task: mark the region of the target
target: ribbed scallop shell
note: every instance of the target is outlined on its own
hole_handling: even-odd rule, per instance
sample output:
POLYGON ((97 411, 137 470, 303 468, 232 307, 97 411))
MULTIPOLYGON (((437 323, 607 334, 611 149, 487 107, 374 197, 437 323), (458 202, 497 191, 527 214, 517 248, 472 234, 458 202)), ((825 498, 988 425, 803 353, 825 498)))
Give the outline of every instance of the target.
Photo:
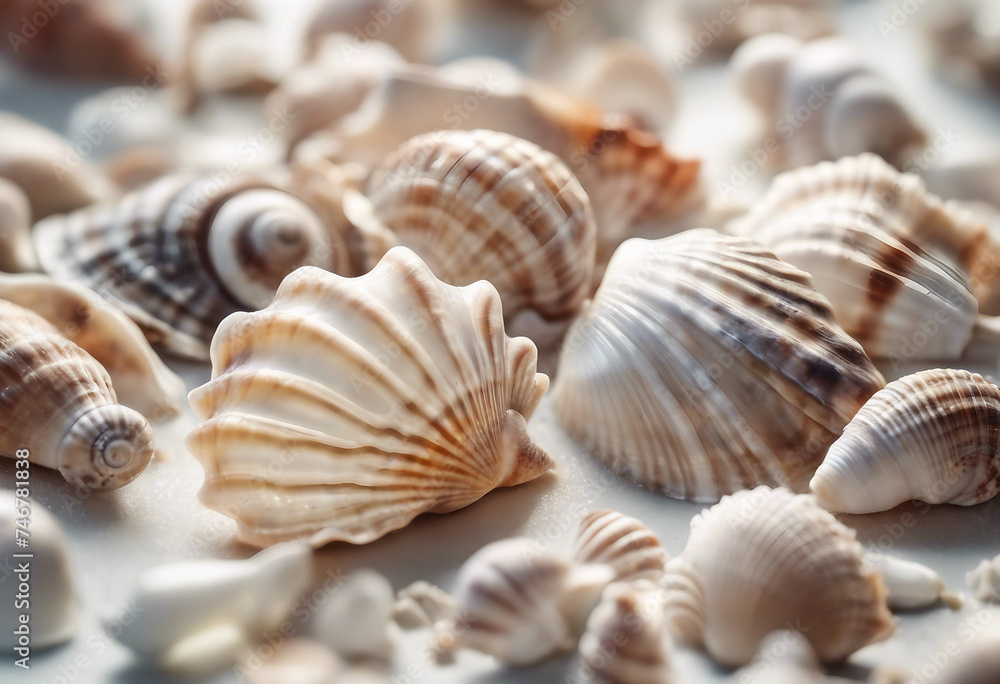
POLYGON ((743 218, 732 223, 732 232, 752 237, 786 261, 812 274, 815 287, 829 299, 843 328, 873 357, 901 357, 908 360, 958 358, 970 340, 979 313, 969 273, 978 273, 992 279, 979 263, 997 253, 989 247, 988 226, 927 192, 921 178, 911 174, 901 174, 875 155, 860 155, 797 170, 778 177, 765 197, 743 218))
POLYGON ((629 240, 619 248, 593 301, 575 322, 564 343, 554 398, 557 414, 572 435, 608 466, 668 495, 699 501, 716 501, 721 495, 761 484, 786 484, 803 491, 828 447, 862 404, 885 383, 860 346, 839 328, 827 301, 811 287, 810 277, 747 239, 726 237, 709 230, 696 230, 658 241, 629 240))
POLYGON ((601 510, 586 515, 581 521, 576 540, 574 558, 578 563, 606 564, 613 568, 616 581, 627 582, 644 579, 656 582, 661 579, 668 559, 667 554, 654 533, 642 523, 636 519, 612 510, 601 510))
POLYGON ((632 583, 615 583, 606 588, 598 605, 589 618, 586 633, 581 637, 579 647, 581 661, 579 678, 570 681, 585 681, 606 684, 671 684, 674 680, 672 669, 672 649, 660 594, 656 584, 648 581, 639 581, 632 583))
POLYGON ((836 512, 865 513, 887 510, 912 499, 934 504, 974 505, 989 500, 1000 491, 1000 388, 978 375, 962 370, 938 369, 918 372, 891 383, 872 397, 846 427, 843 434, 831 447, 810 485, 824 507, 836 512))
POLYGON ((398 148, 371 177, 366 188, 372 214, 398 243, 414 250, 443 282, 462 286, 484 278, 498 289, 508 321, 524 310, 536 311, 545 321, 564 321, 577 312, 589 294, 594 267, 596 230, 588 197, 576 179, 557 157, 524 140, 492 131, 443 131, 415 137, 398 148))
POLYGON ((261 312, 231 315, 219 328, 212 345, 213 381, 191 393, 190 402, 203 423, 189 435, 188 445, 207 471, 201 497, 208 506, 237 518, 243 540, 261 546, 285 539, 311 537, 315 545, 336 539, 363 544, 403 527, 422 512, 449 512, 472 503, 496 487, 521 484, 549 470, 554 463, 527 435, 525 424, 547 388, 548 377, 536 373, 536 349, 528 339, 505 337, 498 293, 484 281, 461 289, 439 282, 419 259, 406 248, 395 248, 367 275, 349 280, 314 268, 300 269, 284 280, 273 303, 261 312))
POLYGON ((854 533, 817 505, 812 496, 793 494, 787 490, 761 487, 729 496, 692 520, 690 537, 682 554, 668 564, 666 580, 667 614, 674 635, 694 645, 703 645, 713 658, 728 667, 749 664, 762 640, 774 630, 789 628, 802 633, 824 663, 837 663, 868 644, 887 638, 895 628, 885 600, 887 592, 877 570, 868 564, 854 533))
POLYGON ((143 471, 153 454, 152 431, 145 418, 133 410, 118 404, 107 371, 82 349, 58 333, 56 329, 37 314, 0 299, 0 417, 0 454, 10 458, 25 458, 18 451, 27 450, 29 461, 48 468, 57 469, 70 484, 89 490, 114 489, 129 483, 143 471))
POLYGON ((204 359, 215 328, 230 312, 265 307, 284 276, 301 265, 333 266, 337 261, 328 231, 311 207, 267 181, 240 181, 221 186, 209 177, 172 176, 161 180, 114 203, 99 205, 64 216, 53 217, 36 225, 33 237, 43 268, 56 277, 85 284, 117 304, 144 329, 151 342, 181 355, 204 359))

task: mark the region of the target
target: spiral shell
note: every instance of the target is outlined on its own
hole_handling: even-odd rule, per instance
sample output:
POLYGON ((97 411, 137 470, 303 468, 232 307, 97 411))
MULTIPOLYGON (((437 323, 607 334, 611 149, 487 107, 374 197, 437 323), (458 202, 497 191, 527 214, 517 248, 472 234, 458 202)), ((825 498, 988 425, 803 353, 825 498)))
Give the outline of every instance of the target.
POLYGON ((218 324, 232 312, 266 306, 284 276, 304 264, 331 268, 336 261, 329 232, 311 207, 269 182, 248 180, 221 187, 212 179, 172 175, 130 195, 115 204, 101 205, 67 215, 51 218, 34 226, 34 242, 44 269, 56 277, 85 284, 120 307, 143 328, 151 342, 177 354, 201 359, 207 357, 207 346, 218 324))
POLYGON ((936 369, 918 372, 891 383, 872 397, 846 427, 842 436, 833 444, 811 483, 811 488, 823 506, 835 512, 866 513, 887 510, 912 499, 934 504, 974 505, 992 499, 1000 488, 1000 388, 969 371, 936 369))
POLYGON ((732 223, 730 231, 754 238, 784 260, 810 273, 817 289, 829 299, 843 328, 874 358, 958 359, 967 345, 979 320, 977 299, 971 288, 987 297, 997 279, 998 250, 992 244, 986 223, 927 192, 921 179, 911 174, 901 174, 875 155, 862 155, 801 169, 779 176, 766 196, 755 205, 747 216, 732 223), (974 286, 972 274, 978 275, 979 283, 974 286))
POLYGON ((615 581, 630 582, 642 579, 658 582, 662 577, 667 559, 667 554, 654 533, 638 520, 615 511, 601 510, 586 515, 581 521, 576 541, 574 557, 576 562, 586 564, 605 564, 611 566, 615 572, 615 581))
POLYGON ((728 667, 749 664, 762 640, 776 629, 791 628, 803 634, 824 663, 837 663, 868 644, 887 638, 895 628, 886 603, 887 591, 877 570, 868 564, 853 532, 817 506, 811 495, 794 495, 787 490, 761 487, 729 496, 692 520, 690 537, 682 554, 668 564, 666 580, 668 617, 673 635, 695 645, 703 645, 713 658, 728 667))
POLYGON ((58 470, 70 484, 91 490, 114 489, 128 484, 144 470, 153 454, 152 431, 145 418, 133 410, 119 405, 107 371, 81 348, 58 333, 56 329, 36 313, 0 299, 0 417, 0 454, 12 458, 25 458, 22 453, 27 449, 29 461, 58 470))
POLYGON ((311 537, 316 545, 337 539, 363 545, 405 525, 422 512, 450 512, 472 503, 496 487, 511 486, 532 480, 551 468, 554 462, 528 437, 525 424, 548 387, 548 377, 536 373, 536 350, 528 339, 505 337, 498 293, 484 281, 459 289, 438 281, 418 257, 405 248, 394 248, 366 275, 351 280, 312 268, 300 269, 284 280, 273 303, 260 313, 231 315, 220 327, 212 344, 213 381, 191 393, 190 402, 203 423, 189 435, 188 445, 207 471, 201 498, 209 506, 237 518, 244 541, 262 545, 289 538, 311 537))
POLYGON ((786 484, 803 491, 826 450, 857 410, 885 382, 857 343, 840 329, 826 300, 813 289, 808 274, 786 264, 748 239, 725 237, 710 230, 696 230, 658 241, 629 240, 617 250, 598 293, 571 328, 563 347, 554 398, 557 414, 570 433, 610 467, 669 495, 697 501, 715 501, 724 494, 763 484, 786 484))

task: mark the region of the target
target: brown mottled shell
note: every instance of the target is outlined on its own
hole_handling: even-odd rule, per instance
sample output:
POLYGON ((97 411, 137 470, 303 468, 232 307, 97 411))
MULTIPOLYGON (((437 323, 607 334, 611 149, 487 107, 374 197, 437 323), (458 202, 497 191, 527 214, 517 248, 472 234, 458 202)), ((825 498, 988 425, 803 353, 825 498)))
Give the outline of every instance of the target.
POLYGON ((0 454, 10 458, 24 458, 22 450, 27 450, 29 460, 42 466, 59 470, 70 484, 92 490, 114 489, 129 483, 143 471, 153 454, 152 431, 146 420, 134 410, 119 405, 107 371, 81 348, 64 337, 49 323, 33 312, 0 299, 0 416, 0 454))
POLYGON ((657 241, 630 239, 617 250, 598 293, 572 326, 563 345, 554 397, 557 414, 570 433, 608 466, 669 495, 702 502, 716 501, 721 495, 762 484, 782 484, 803 491, 827 449, 866 400, 885 383, 860 346, 839 327, 827 300, 812 287, 810 277, 748 239, 727 237, 704 228, 657 241))
POLYGON ((642 523, 636 519, 612 510, 603 510, 590 513, 581 520, 576 541, 574 558, 576 562, 586 564, 603 564, 611 566, 615 572, 615 581, 628 582, 644 579, 656 582, 661 579, 667 559, 667 554, 654 533, 642 523))

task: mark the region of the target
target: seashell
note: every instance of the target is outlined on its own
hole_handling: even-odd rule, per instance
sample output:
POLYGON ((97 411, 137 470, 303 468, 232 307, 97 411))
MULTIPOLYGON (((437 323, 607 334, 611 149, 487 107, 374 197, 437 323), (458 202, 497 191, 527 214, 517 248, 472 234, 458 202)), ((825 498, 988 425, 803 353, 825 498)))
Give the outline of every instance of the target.
POLYGON ((0 394, 0 414, 3 418, 0 434, 0 454, 12 458, 22 458, 25 450, 31 463, 58 470, 70 484, 90 490, 116 489, 129 483, 143 471, 154 453, 152 431, 145 418, 133 410, 119 405, 107 371, 88 353, 62 335, 48 322, 33 312, 0 299, 0 376, 3 390, 0 394))
POLYGON ((983 560, 978 567, 967 575, 967 583, 975 598, 983 603, 989 601, 1000 603, 1000 555, 991 560, 983 560))
POLYGON ((733 667, 748 664, 764 639, 776 629, 792 628, 804 635, 823 663, 838 663, 864 646, 887 638, 895 628, 886 603, 886 590, 878 570, 868 564, 854 533, 817 505, 810 495, 796 495, 783 488, 760 487, 722 498, 721 502, 692 519, 690 536, 683 553, 668 564, 665 582, 668 621, 675 636, 693 645, 703 645, 716 662, 733 667))
POLYGON ((959 358, 976 330, 996 329, 996 322, 978 316, 976 296, 1000 302, 997 267, 1000 250, 992 243, 986 223, 928 193, 917 175, 901 174, 874 155, 862 155, 797 170, 778 177, 770 190, 745 217, 732 222, 729 231, 754 238, 784 260, 810 273, 817 289, 830 300, 838 320, 847 332, 861 343, 870 357, 911 360, 959 358))
POLYGON ((273 90, 281 78, 281 74, 274 66, 273 47, 270 43, 267 25, 256 20, 229 18, 201 28, 191 41, 188 54, 190 82, 189 86, 197 99, 209 95, 222 93, 241 94, 266 94, 273 90))
POLYGON ((1000 389, 980 376, 963 370, 937 369, 918 372, 890 383, 871 398, 845 428, 842 436, 832 445, 810 484, 820 503, 830 511, 848 513, 868 513, 887 510, 912 499, 934 504, 946 503, 968 506, 988 501, 1000 490, 1000 436, 995 428, 1000 422, 1000 389))
POLYGON ((633 583, 613 583, 606 588, 598 605, 590 616, 585 634, 581 637, 579 645, 581 663, 577 681, 590 681, 611 684, 668 684, 674 681, 672 669, 672 649, 657 585, 647 580, 639 580, 633 583))
POLYGON ((835 33, 834 3, 829 0, 751 0, 741 3, 735 3, 730 0, 684 0, 680 4, 681 17, 688 30, 688 41, 703 49, 702 34, 711 39, 710 49, 717 52, 729 52, 746 41, 762 35, 775 34, 789 35, 805 42, 835 33))
POLYGON ((963 645, 960 657, 949 663, 948 667, 942 668, 941 673, 934 681, 944 684, 991 684, 996 681, 997 673, 1000 669, 1000 631, 995 626, 973 638, 971 642, 963 645))
POLYGON ((242 540, 263 546, 286 538, 309 537, 315 545, 338 539, 362 545, 403 527, 422 512, 452 512, 477 500, 494 488, 528 482, 553 467, 553 461, 529 437, 525 424, 548 387, 548 377, 535 373, 536 351, 530 340, 505 337, 497 290, 482 282, 462 289, 443 284, 409 249, 394 248, 366 275, 351 280, 315 269, 301 269, 284 280, 273 303, 261 313, 232 315, 222 324, 213 341, 213 381, 191 393, 190 402, 203 423, 188 437, 188 446, 206 468, 206 480, 200 497, 207 506, 229 514, 232 500, 247 501, 236 510, 242 540), (281 468, 270 466, 280 456, 281 468))
POLYGON ((200 359, 207 357, 207 345, 220 321, 234 311, 265 307, 284 276, 302 265, 314 264, 329 268, 339 260, 332 252, 331 238, 314 209, 269 181, 248 179, 222 187, 209 177, 170 176, 122 199, 118 204, 102 205, 37 223, 34 229, 35 245, 44 269, 55 277, 84 284, 113 302, 141 326, 152 343, 176 354, 200 359))
POLYGON ((531 539, 515 538, 494 542, 479 550, 460 569, 454 594, 457 610, 455 620, 436 624, 433 648, 439 655, 465 648, 483 652, 508 665, 529 665, 573 648, 585 630, 588 617, 598 602, 604 587, 614 579, 611 568, 601 565, 575 566, 557 554, 541 550, 531 539))
POLYGON ((961 0, 939 6, 939 10, 929 23, 931 44, 937 54, 937 63, 944 62, 946 74, 961 82, 977 82, 1000 93, 1000 24, 996 19, 995 8, 989 0, 961 0))
POLYGON ((732 67, 739 89, 758 110, 766 123, 774 122, 774 131, 767 130, 768 140, 779 146, 782 167, 793 168, 814 164, 820 161, 869 152, 876 153, 901 169, 926 143, 926 134, 884 78, 871 69, 852 44, 840 38, 825 38, 807 43, 793 44, 787 36, 763 35, 744 44, 733 58, 732 67))
MULTIPOLYGON (((153 150, 162 155, 169 155, 176 162, 178 141, 188 132, 190 123, 182 118, 172 94, 167 88, 151 89, 143 98, 139 107, 129 108, 134 102, 134 87, 122 86, 103 90, 81 101, 70 110, 67 126, 67 136, 70 146, 88 153, 88 159, 104 162, 105 176, 111 177, 106 168, 108 161, 131 152, 153 150)), ((157 77, 167 82, 166 75, 162 74, 157 77)))
POLYGON ((671 496, 702 502, 763 483, 787 485, 805 491, 812 473, 850 418, 884 382, 859 345, 839 328, 827 301, 812 288, 810 277, 749 240, 724 236, 709 230, 696 230, 658 241, 629 240, 617 250, 598 292, 573 325, 564 342, 554 397, 557 415, 570 434, 612 469, 671 496))
POLYGON ((753 662, 740 670, 732 678, 742 684, 826 684, 827 679, 815 653, 808 640, 800 633, 785 628, 772 633, 763 640, 753 662))
POLYGON ((487 279, 499 291, 507 324, 528 311, 563 331, 589 294, 593 272, 596 232, 587 194, 559 159, 528 142, 494 131, 444 131, 416 137, 403 145, 372 174, 365 191, 367 198, 353 197, 355 205, 345 201, 344 210, 353 224, 376 223, 368 232, 388 231, 393 242, 414 250, 443 282, 461 286, 487 279))
POLYGON ((0 176, 0 271, 12 273, 37 270, 39 266, 30 237, 31 225, 31 212, 28 198, 18 185, 0 176))
POLYGON ((53 214, 71 211, 113 197, 117 191, 112 184, 80 157, 67 141, 48 130, 14 114, 0 112, 0 176, 19 186, 30 201, 32 219, 39 220, 53 214))
POLYGON ((176 155, 155 146, 133 148, 122 152, 110 158, 102 168, 109 179, 125 191, 135 190, 152 183, 164 176, 174 173, 178 170, 179 162, 176 155))
POLYGON ((598 258, 604 262, 636 223, 658 223, 661 227, 699 207, 704 200, 699 177, 700 162, 679 159, 668 153, 660 139, 642 131, 628 122, 527 79, 513 92, 489 79, 470 84, 428 69, 398 69, 373 91, 355 114, 342 120, 332 133, 339 139, 338 161, 352 161, 374 167, 407 139, 443 128, 499 131, 531 142, 561 158, 578 179, 592 201, 598 232, 598 258))
POLYGON ((221 629, 229 630, 243 643, 248 644, 279 628, 310 585, 312 572, 312 549, 302 542, 289 542, 272 547, 244 560, 199 560, 165 564, 147 570, 139 576, 136 587, 123 612, 111 620, 118 641, 148 662, 175 666, 187 659, 194 649, 212 640, 221 629))
POLYGON ((324 645, 317 641, 300 637, 294 637, 282 643, 269 658, 260 657, 252 650, 236 670, 240 680, 249 684, 328 684, 343 681, 339 678, 345 673, 346 668, 340 659, 324 645))
POLYGON ((315 630, 318 637, 339 655, 348 660, 376 660, 390 662, 398 643, 398 629, 392 619, 395 597, 392 587, 386 578, 374 571, 365 569, 355 572, 330 597, 314 617, 315 630))
MULTIPOLYGON (((0 646, 16 660, 31 655, 31 648, 40 649, 51 647, 71 640, 77 632, 78 612, 66 536, 56 518, 43 506, 33 499, 16 497, 14 490, 1 489, 0 494, 0 528, 2 535, 0 550, 6 560, 4 579, 0 584, 0 595, 7 609, 0 613, 0 646), (28 563, 30 582, 30 623, 26 626, 19 623, 21 603, 17 598, 22 579, 17 571, 18 563, 28 563), (16 542, 21 538, 29 540, 29 547, 20 548, 16 542), (18 558, 16 554, 31 554, 27 561, 18 558)), ((11 482, 28 479, 11 471, 11 482)))
POLYGON ((396 593, 396 601, 393 611, 393 618, 399 626, 405 629, 414 629, 430 627, 441 621, 453 618, 455 613, 455 604, 451 596, 439 588, 424 581, 417 581, 396 593))
POLYGON ((869 561, 880 569, 888 592, 888 606, 894 610, 911 610, 929 607, 941 602, 956 611, 962 607, 961 597, 948 591, 942 578, 933 570, 920 564, 883 555, 875 557, 869 556, 869 561))
POLYGON ((186 389, 184 381, 164 364, 151 348, 139 328, 113 305, 86 288, 72 283, 61 283, 43 275, 25 274, 21 275, 0 275, 0 298, 30 310, 45 319, 65 337, 81 348, 107 370, 119 401, 154 421, 171 417, 180 413, 180 400, 186 389))
POLYGON ((615 572, 615 582, 631 582, 642 579, 658 582, 662 577, 668 557, 655 534, 647 527, 636 519, 611 510, 601 510, 586 515, 581 521, 575 545, 574 561, 583 564, 603 564, 611 566, 615 572))
POLYGON ((350 46, 352 56, 356 56, 368 50, 373 40, 389 45, 410 62, 429 62, 440 43, 439 33, 447 21, 448 13, 447 4, 438 0, 410 0, 404 3, 397 3, 390 0, 324 0, 309 23, 306 36, 309 52, 315 54, 320 48, 325 37, 330 34, 337 33, 349 35, 354 38, 350 46))

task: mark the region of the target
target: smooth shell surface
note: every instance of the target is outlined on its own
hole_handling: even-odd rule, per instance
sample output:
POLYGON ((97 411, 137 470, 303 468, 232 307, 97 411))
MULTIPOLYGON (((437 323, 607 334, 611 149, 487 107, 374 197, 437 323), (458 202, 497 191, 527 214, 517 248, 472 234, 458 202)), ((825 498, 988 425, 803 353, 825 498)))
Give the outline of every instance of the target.
POLYGON ((978 375, 962 370, 936 369, 918 372, 891 383, 872 397, 846 427, 842 436, 833 444, 811 483, 811 488, 823 506, 835 512, 866 513, 887 510, 912 499, 934 504, 946 503, 968 506, 988 501, 1000 491, 1000 388, 978 375))
POLYGON ((471 504, 496 487, 517 485, 538 477, 554 463, 528 436, 525 424, 548 387, 548 377, 536 373, 536 350, 530 340, 505 336, 500 301, 495 289, 483 281, 461 289, 441 283, 411 251, 401 247, 392 249, 369 274, 351 280, 312 268, 301 269, 284 280, 272 305, 257 314, 234 314, 221 325, 212 344, 213 381, 191 393, 190 402, 203 423, 190 434, 188 445, 207 471, 201 498, 209 506, 238 519, 242 539, 261 546, 285 539, 310 537, 316 545, 337 539, 363 545, 405 525, 422 512, 449 512, 471 504))
POLYGON ((126 485, 141 474, 153 455, 152 430, 145 418, 135 411, 119 404, 108 373, 91 355, 62 335, 47 321, 33 312, 0 299, 0 415, 4 416, 0 429, 0 454, 10 458, 26 449, 33 463, 58 470, 69 483, 84 490, 114 489, 126 485))
POLYGON ((826 684, 828 680, 811 646, 805 636, 792 630, 783 629, 773 633, 763 640, 753 662, 735 673, 734 679, 742 684, 826 684))
POLYGON ((32 219, 28 197, 18 185, 4 178, 0 178, 0 271, 9 272, 18 272, 38 270, 38 263, 30 237, 32 219))
POLYGON ((605 564, 613 568, 616 582, 628 582, 646 580, 657 582, 662 578, 665 565, 668 559, 666 551, 654 533, 638 520, 615 511, 603 510, 588 514, 581 520, 575 545, 574 561, 584 564, 605 564))
POLYGON ((694 645, 703 645, 713 658, 728 667, 749 664, 763 639, 774 630, 791 628, 803 634, 823 662, 838 663, 865 645, 887 638, 895 628, 886 603, 887 591, 876 568, 868 564, 854 533, 817 505, 810 495, 795 495, 787 490, 761 487, 729 496, 692 520, 690 536, 682 554, 669 563, 666 577, 667 613, 674 635, 694 645))
POLYGON ((761 484, 786 484, 803 491, 827 449, 860 406, 885 383, 860 346, 838 326, 828 302, 812 288, 810 277, 747 239, 725 237, 710 230, 696 230, 658 241, 630 240, 619 248, 593 301, 575 322, 564 343, 554 398, 557 414, 570 433, 605 464, 671 496, 706 502, 717 501, 721 495, 761 484))

